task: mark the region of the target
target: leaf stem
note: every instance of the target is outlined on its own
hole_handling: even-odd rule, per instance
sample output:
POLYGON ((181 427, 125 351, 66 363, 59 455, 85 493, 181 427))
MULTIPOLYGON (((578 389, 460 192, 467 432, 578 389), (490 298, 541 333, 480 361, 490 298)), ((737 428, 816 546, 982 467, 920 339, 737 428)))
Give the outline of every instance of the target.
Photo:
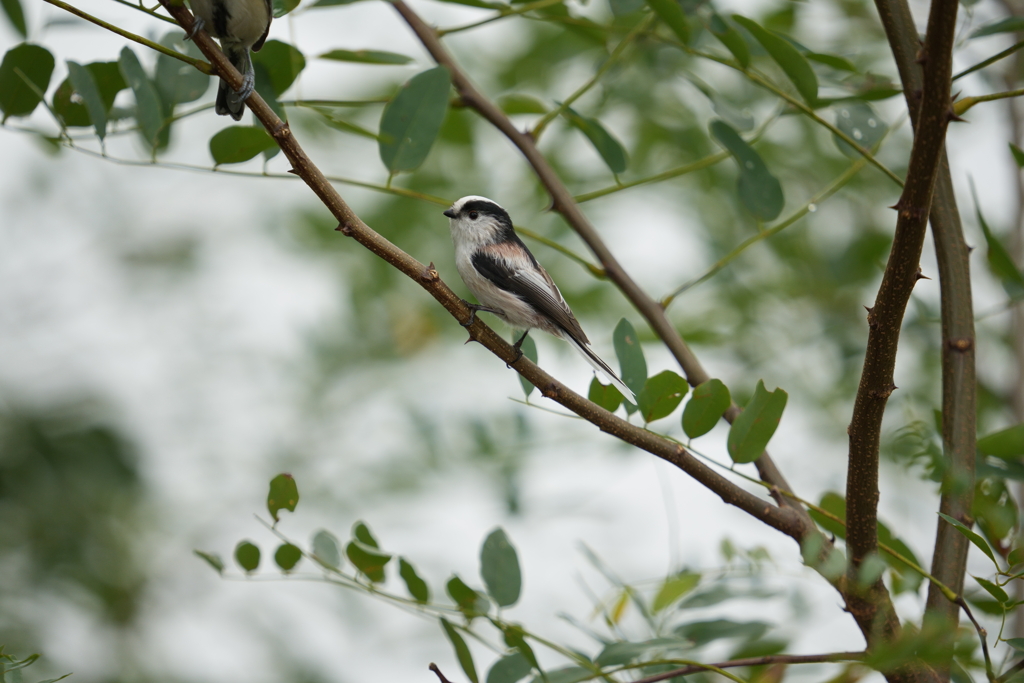
POLYGON ((439 37, 476 28, 504 18, 520 15, 534 10, 543 9, 555 5, 560 4, 565 0, 536 0, 535 2, 527 3, 515 8, 503 8, 498 10, 498 14, 478 21, 467 24, 446 29, 441 28, 437 29, 439 37))
POLYGON ((960 116, 977 104, 985 102, 1018 97, 1024 94, 1024 88, 1015 90, 996 93, 986 95, 966 97, 956 101, 953 105, 953 111, 955 115, 960 116))

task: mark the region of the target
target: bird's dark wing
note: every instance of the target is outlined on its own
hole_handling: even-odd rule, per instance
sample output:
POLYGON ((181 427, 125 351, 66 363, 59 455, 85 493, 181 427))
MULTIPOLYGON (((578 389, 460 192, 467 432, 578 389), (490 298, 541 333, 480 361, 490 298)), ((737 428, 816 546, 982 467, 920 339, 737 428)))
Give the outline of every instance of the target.
POLYGON ((259 51, 263 46, 268 36, 273 17, 273 9, 272 0, 264 0, 268 15, 267 25, 262 35, 252 47, 252 51, 259 51))
POLYGON ((473 266, 484 276, 498 287, 516 295, 550 318, 554 323, 585 344, 590 343, 584 332, 547 272, 534 261, 529 270, 515 268, 510 264, 510 260, 501 254, 502 245, 495 245, 478 250, 472 257, 473 266))

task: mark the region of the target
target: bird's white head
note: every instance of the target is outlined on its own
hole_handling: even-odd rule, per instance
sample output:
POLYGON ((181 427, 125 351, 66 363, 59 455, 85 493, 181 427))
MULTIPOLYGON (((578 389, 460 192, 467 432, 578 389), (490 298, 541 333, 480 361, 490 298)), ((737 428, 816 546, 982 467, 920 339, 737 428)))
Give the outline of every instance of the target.
POLYGON ((485 197, 472 195, 457 200, 450 208, 442 213, 450 219, 452 239, 457 244, 485 245, 510 240, 514 234, 512 223, 507 211, 495 202, 485 197))

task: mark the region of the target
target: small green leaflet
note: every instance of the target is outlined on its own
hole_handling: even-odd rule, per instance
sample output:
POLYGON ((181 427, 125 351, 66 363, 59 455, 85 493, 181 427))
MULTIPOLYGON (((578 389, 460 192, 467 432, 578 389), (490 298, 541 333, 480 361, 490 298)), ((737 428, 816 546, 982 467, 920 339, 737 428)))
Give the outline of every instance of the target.
POLYGON ((777 178, 771 173, 758 153, 730 126, 722 120, 715 120, 710 125, 710 130, 713 137, 734 156, 740 171, 737 183, 737 191, 744 207, 761 221, 774 220, 780 214, 785 203, 782 187, 777 178))
POLYGON ((592 402, 613 413, 623 401, 623 397, 620 391, 613 385, 603 385, 595 376, 592 380, 589 390, 588 399, 592 402))
MULTIPOLYGON (((850 138, 862 148, 869 149, 882 140, 887 131, 887 126, 871 105, 865 102, 850 101, 842 103, 836 106, 836 127, 850 138)), ((833 139, 841 152, 848 157, 856 158, 862 155, 838 136, 833 135, 833 139)))
MULTIPOLYGON (((104 117, 107 118, 117 94, 128 86, 123 77, 118 62, 94 62, 85 66, 85 70, 89 72, 98 89, 104 105, 104 117)), ((85 105, 71 100, 75 90, 69 76, 57 89, 52 98, 52 109, 62 120, 66 126, 89 126, 93 124, 85 105)))
POLYGON ((439 133, 448 108, 450 87, 450 73, 446 67, 438 66, 415 76, 402 87, 391 101, 385 106, 380 124, 379 151, 382 162, 392 174, 415 170, 423 163, 439 133))
POLYGON ((731 406, 731 397, 728 389, 719 379, 710 379, 697 386, 683 411, 682 420, 682 426, 687 436, 692 439, 703 435, 711 431, 718 422, 722 415, 731 406))
POLYGON ((570 107, 565 107, 564 117, 585 135, 598 152, 613 174, 617 175, 623 173, 629 164, 625 150, 619 141, 612 136, 597 119, 582 116, 570 107))
POLYGON ((978 583, 985 590, 994 598, 1006 608, 1012 602, 1004 589, 992 582, 982 578, 972 575, 972 576, 978 583))
POLYGON ((676 409, 689 389, 688 383, 676 373, 668 369, 646 380, 641 392, 637 395, 638 407, 645 422, 649 423, 668 416, 676 409))
MULTIPOLYGON (((206 93, 212 78, 192 66, 160 52, 157 57, 156 71, 154 80, 163 105, 167 108, 166 115, 172 114, 175 105, 196 101, 206 93)), ((162 45, 197 58, 203 59, 202 54, 191 41, 185 41, 183 33, 179 30, 167 32, 160 41, 162 45)))
POLYGON ((446 584, 446 589, 449 596, 467 616, 474 616, 478 614, 485 614, 489 607, 489 602, 487 598, 464 583, 457 575, 453 575, 446 584))
POLYGON ((414 61, 411 57, 393 52, 370 50, 352 50, 336 49, 319 55, 319 59, 347 62, 382 65, 404 65, 414 61))
POLYGON ((16 30, 23 38, 27 38, 27 26, 20 0, 0 0, 0 5, 2 5, 6 15, 16 30))
POLYGON ((209 553, 197 549, 193 549, 194 554, 202 559, 206 562, 218 572, 218 574, 223 574, 224 566, 223 561, 217 553, 209 553))
POLYGON ((744 69, 748 67, 750 62, 750 52, 745 40, 739 32, 718 14, 714 13, 711 17, 709 24, 709 28, 713 35, 729 50, 744 69))
POLYGON ((88 69, 73 61, 68 61, 69 78, 74 90, 81 96, 97 135, 101 140, 105 138, 107 120, 106 115, 107 109, 93 75, 88 69))
POLYGON ((1002 33, 1024 31, 1024 17, 1010 17, 1005 19, 983 26, 975 30, 969 37, 974 38, 982 37, 1002 33))
POLYGON ((1010 150, 1016 163, 1019 168, 1024 168, 1024 152, 1012 142, 1009 143, 1010 150))
POLYGON ((486 683, 516 683, 529 674, 532 668, 530 662, 519 652, 514 653, 503 657, 494 663, 489 671, 486 679, 486 683))
POLYGON ((365 522, 359 520, 353 524, 352 531, 353 538, 363 544, 373 548, 380 548, 379 543, 373 535, 368 526, 365 522))
POLYGON ((261 153, 278 145, 262 126, 248 126, 234 125, 223 129, 217 133, 210 139, 209 146, 210 152, 216 165, 241 163, 252 159, 261 153))
POLYGON ((289 543, 285 543, 280 545, 274 555, 275 563, 286 573, 291 571, 301 559, 302 555, 301 549, 294 545, 289 543))
POLYGON ((136 107, 135 115, 142 138, 151 149, 157 146, 164 122, 163 107, 157 89, 146 73, 134 52, 127 46, 121 50, 119 64, 124 79, 135 94, 136 107))
POLYGON ((0 109, 3 113, 5 122, 9 116, 29 116, 41 101, 41 95, 47 91, 55 62, 52 54, 44 48, 30 43, 23 43, 8 51, 0 64, 0 109))
POLYGON ((518 93, 514 93, 501 97, 498 101, 499 106, 505 113, 510 115, 521 114, 545 114, 548 110, 546 106, 538 99, 532 96, 518 93))
POLYGON ((430 599, 430 595, 429 588, 425 581, 418 575, 414 567, 404 558, 400 556, 399 561, 400 575, 404 582, 410 595, 418 602, 422 604, 428 603, 430 599))
MULTIPOLYGON (((535 342, 531 336, 527 335, 520 347, 523 355, 535 364, 538 362, 538 354, 535 342)), ((518 376, 527 400, 534 389, 534 385, 527 380, 521 375, 518 376)), ((518 332, 514 332, 517 335, 522 333, 518 332)))
POLYGON ((1013 301, 1024 297, 1024 277, 999 239, 994 235, 981 212, 974 185, 972 179, 971 186, 972 196, 974 200, 977 218, 984 235, 987 245, 987 259, 990 271, 1000 280, 1004 289, 1013 301))
POLYGON ((676 35, 679 40, 683 43, 688 43, 690 34, 687 18, 680 3, 676 0, 647 0, 647 4, 652 10, 676 35))
POLYGON ((811 52, 805 52, 804 55, 807 59, 823 64, 837 70, 858 73, 858 69, 852 62, 845 58, 834 55, 811 52))
POLYGON ((300 4, 300 0, 273 0, 272 5, 273 13, 273 18, 280 18, 286 15, 295 9, 300 4))
POLYGON ((521 572, 516 551, 504 531, 500 527, 493 530, 485 540, 481 549, 480 560, 481 567, 480 573, 489 594, 500 607, 507 607, 516 603, 520 597, 521 587, 521 572))
POLYGON ((299 50, 290 44, 277 40, 267 40, 259 52, 254 52, 251 56, 253 64, 261 64, 266 68, 275 96, 280 97, 290 86, 305 66, 305 58, 299 50))
POLYGON ((299 499, 299 495, 296 482, 290 474, 283 473, 276 476, 271 480, 267 500, 268 510, 275 522, 279 521, 277 512, 284 508, 293 513, 299 499))
POLYGON ((442 617, 441 622, 444 631, 452 645, 458 660, 464 672, 472 683, 479 683, 478 677, 471 653, 463 638, 451 624, 446 619, 442 617))
POLYGON ((816 75, 807 60, 790 41, 765 29, 752 20, 734 13, 732 19, 748 30, 765 49, 776 63, 780 66, 807 104, 813 108, 817 105, 818 95, 818 83, 816 75))
POLYGON ((727 443, 730 456, 735 463, 749 463, 759 458, 777 428, 787 402, 788 395, 782 388, 770 393, 765 389, 763 380, 759 380, 753 397, 731 426, 727 443))
POLYGON ((1013 460, 1024 455, 1024 423, 987 435, 977 440, 977 448, 980 453, 1008 460, 1013 460))
POLYGON ((322 529, 316 532, 312 540, 312 558, 318 562, 326 568, 337 570, 341 565, 342 560, 340 550, 340 545, 337 538, 328 531, 322 529))
POLYGON ((373 547, 364 544, 358 541, 350 541, 346 548, 346 556, 358 570, 373 582, 380 583, 386 579, 384 569, 391 559, 392 555, 380 551, 373 547))
POLYGON ((978 534, 961 522, 950 516, 940 512, 939 516, 952 525, 974 545, 984 552, 995 565, 998 570, 998 566, 995 556, 988 543, 978 534))
POLYGON ((654 599, 652 606, 652 612, 657 613, 669 606, 694 589, 699 583, 702 576, 698 573, 684 571, 665 580, 654 599))
MULTIPOLYGON (((647 367, 642 348, 635 330, 629 321, 623 318, 616 327, 613 334, 614 347, 620 366, 620 376, 623 382, 637 395, 641 392, 647 379, 647 367)), ((627 402, 627 406, 632 405, 627 402)))
POLYGON ((247 573, 252 573, 257 569, 260 563, 261 553, 258 547, 249 541, 243 540, 238 543, 235 549, 234 558, 241 568, 247 573))

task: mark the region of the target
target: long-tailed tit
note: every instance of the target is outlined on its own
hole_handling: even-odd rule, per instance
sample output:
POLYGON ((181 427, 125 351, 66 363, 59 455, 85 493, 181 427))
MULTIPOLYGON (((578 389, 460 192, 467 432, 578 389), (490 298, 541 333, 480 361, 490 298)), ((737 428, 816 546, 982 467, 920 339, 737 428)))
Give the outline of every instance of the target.
POLYGON ((189 39, 204 28, 214 37, 219 39, 223 51, 229 60, 243 76, 242 89, 236 92, 224 81, 220 80, 216 103, 216 114, 229 115, 235 120, 240 120, 244 111, 244 102, 255 89, 255 76, 249 50, 260 51, 267 37, 272 19, 272 0, 189 0, 196 18, 189 39))
POLYGON ((552 279, 517 235, 507 212, 492 200, 478 196, 466 196, 455 202, 444 214, 449 218, 457 270, 467 286, 482 305, 468 304, 473 312, 467 326, 473 322, 476 310, 492 313, 514 328, 525 330, 514 346, 518 350, 530 329, 539 328, 568 342, 599 373, 605 376, 626 398, 635 403, 635 395, 616 375, 608 365, 589 348, 589 341, 552 279))

